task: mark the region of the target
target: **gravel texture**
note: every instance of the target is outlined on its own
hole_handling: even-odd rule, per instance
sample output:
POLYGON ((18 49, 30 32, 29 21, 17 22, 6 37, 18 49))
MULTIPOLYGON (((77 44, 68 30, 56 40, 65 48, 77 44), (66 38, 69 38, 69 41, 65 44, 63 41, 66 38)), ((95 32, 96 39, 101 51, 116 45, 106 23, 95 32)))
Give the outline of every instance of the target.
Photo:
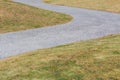
POLYGON ((120 16, 119 14, 104 12, 100 11, 88 10, 86 9, 69 7, 53 5, 44 3, 43 4, 42 0, 14 0, 12 1, 18 2, 29 5, 44 9, 52 11, 54 11, 67 14, 72 16, 73 18, 73 20, 71 22, 64 24, 52 26, 47 27, 43 28, 40 28, 23 31, 13 32, 2 34, 0 34, 0 57, 1 59, 12 56, 17 55, 22 53, 31 51, 39 49, 48 48, 56 46, 70 43, 78 41, 85 40, 93 39, 105 36, 107 35, 120 33, 120 16))

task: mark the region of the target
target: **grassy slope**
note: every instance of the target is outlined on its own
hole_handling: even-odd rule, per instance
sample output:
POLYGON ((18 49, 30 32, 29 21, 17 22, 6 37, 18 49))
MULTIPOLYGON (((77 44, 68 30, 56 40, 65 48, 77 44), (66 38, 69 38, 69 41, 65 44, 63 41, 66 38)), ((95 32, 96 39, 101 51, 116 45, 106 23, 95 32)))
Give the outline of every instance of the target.
POLYGON ((111 35, 113 36, 109 36, 102 38, 94 40, 87 41, 70 44, 69 45, 59 46, 54 48, 39 50, 25 54, 14 57, 9 58, 0 61, 0 80, 120 80, 120 35, 111 35))
POLYGON ((45 2, 54 4, 58 4, 62 5, 71 6, 85 8, 99 10, 108 11, 113 12, 120 13, 120 0, 44 0, 45 2))
POLYGON ((39 50, 25 54, 3 60, 0 61, 0 80, 120 80, 120 39, 120 35, 114 35, 102 38, 99 38, 101 39, 87 41, 70 44, 69 45, 59 46, 54 48, 39 50))
POLYGON ((0 0, 0 33, 10 32, 14 31, 23 30, 35 28, 46 26, 54 25, 58 24, 65 23, 71 20, 71 17, 64 14, 59 14, 55 12, 45 10, 36 8, 30 6, 26 6, 21 4, 17 4, 13 2, 6 0, 0 0))

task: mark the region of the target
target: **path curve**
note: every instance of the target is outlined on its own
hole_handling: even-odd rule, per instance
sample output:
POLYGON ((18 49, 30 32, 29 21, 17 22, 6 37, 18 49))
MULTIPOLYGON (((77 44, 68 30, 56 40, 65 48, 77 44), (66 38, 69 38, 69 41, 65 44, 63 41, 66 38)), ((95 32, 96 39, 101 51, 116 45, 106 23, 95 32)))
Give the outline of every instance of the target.
POLYGON ((18 2, 33 6, 49 10, 63 13, 71 15, 74 19, 70 22, 66 24, 58 25, 42 28, 29 30, 16 32, 12 32, 3 34, 0 34, 0 58, 3 58, 19 54, 26 52, 31 51, 38 49, 40 49, 52 47, 69 43, 82 40, 94 39, 96 38, 105 36, 111 34, 115 34, 120 32, 120 15, 118 14, 111 13, 98 11, 76 8, 61 6, 54 5, 43 3, 42 0, 15 0, 13 1, 18 2))

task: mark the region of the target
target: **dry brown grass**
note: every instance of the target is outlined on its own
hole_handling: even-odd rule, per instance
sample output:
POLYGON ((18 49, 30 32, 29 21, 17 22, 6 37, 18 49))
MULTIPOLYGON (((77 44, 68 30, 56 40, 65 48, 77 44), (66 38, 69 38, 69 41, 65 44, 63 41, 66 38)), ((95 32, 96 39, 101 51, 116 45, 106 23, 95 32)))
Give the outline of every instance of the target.
POLYGON ((120 39, 120 35, 114 35, 102 38, 95 40, 86 41, 67 45, 59 46, 54 48, 39 50, 35 51, 25 54, 14 57, 9 58, 0 61, 0 80, 120 80, 120 39))
POLYGON ((120 13, 120 0, 43 0, 48 3, 63 5, 68 6, 70 6, 77 7, 91 9, 100 10, 113 12, 120 13))
POLYGON ((59 24, 65 23, 71 20, 73 18, 67 15, 58 13, 45 10, 36 8, 29 6, 28 6, 21 4, 16 3, 6 0, 0 0, 0 33, 10 32, 14 31, 23 30, 29 29, 42 27, 54 25, 59 24))
POLYGON ((54 48, 39 50, 31 52, 21 55, 13 57, 8 58, 3 60, 0 60, 0 80, 120 80, 120 34, 118 35, 113 35, 109 36, 94 40, 80 42, 67 45, 59 46, 54 48))

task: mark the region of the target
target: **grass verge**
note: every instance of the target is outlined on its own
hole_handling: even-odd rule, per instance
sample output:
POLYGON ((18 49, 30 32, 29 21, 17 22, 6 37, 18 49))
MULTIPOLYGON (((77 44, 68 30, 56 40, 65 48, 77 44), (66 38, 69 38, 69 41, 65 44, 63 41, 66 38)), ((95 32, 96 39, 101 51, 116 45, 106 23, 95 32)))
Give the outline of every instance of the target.
POLYGON ((37 28, 41 27, 54 25, 58 24, 62 24, 67 22, 71 20, 72 18, 72 17, 67 15, 54 12, 41 9, 35 8, 36 7, 27 6, 22 4, 11 2, 13 1, 5 0, 0 0, 0 33, 4 33, 9 32, 23 30, 37 28))
POLYGON ((120 0, 43 0, 48 3, 63 5, 68 6, 70 6, 77 7, 90 9, 99 10, 113 12, 120 13, 120 3, 119 5, 120 1, 120 0))
MULTIPOLYGON (((120 34, 116 35, 113 35, 98 39, 94 40, 84 41, 67 45, 60 46, 53 48, 45 49, 27 53, 22 55, 17 56, 5 59, 6 60, 0 60, 0 80, 120 80, 120 38, 120 34)), ((69 3, 71 2, 73 2, 69 0, 69 3)), ((78 0, 73 0, 76 1, 80 1, 78 0)), ((68 4, 68 3, 64 3, 64 4, 68 4)), ((62 0, 57 0, 60 1, 62 0)))
POLYGON ((67 45, 59 46, 54 48, 39 50, 25 54, 14 57, 9 58, 0 61, 0 80, 120 80, 120 39, 120 35, 113 35, 94 40, 85 41, 71 44, 67 45))

